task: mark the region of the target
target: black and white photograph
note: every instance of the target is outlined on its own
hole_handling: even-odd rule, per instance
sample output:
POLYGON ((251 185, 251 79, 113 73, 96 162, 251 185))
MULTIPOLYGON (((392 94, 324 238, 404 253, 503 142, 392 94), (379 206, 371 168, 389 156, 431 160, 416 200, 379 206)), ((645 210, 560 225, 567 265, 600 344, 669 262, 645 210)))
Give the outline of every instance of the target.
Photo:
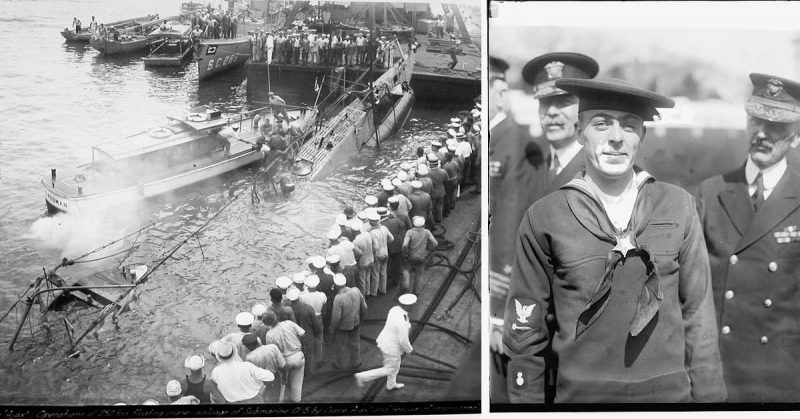
POLYGON ((486 114, 488 133, 490 318, 487 325, 491 412, 535 410, 632 410, 661 410, 734 409, 770 408, 772 403, 800 403, 800 305, 800 231, 800 30, 800 4, 789 2, 501 2, 489 4, 486 114))
POLYGON ((482 188, 482 46, 487 4, 474 0, 439 2, 236 0, 222 1, 146 0, 52 0, 44 1, 0 1, 0 37, 4 46, 0 83, 0 324, 0 405, 4 417, 334 416, 480 413, 481 406, 481 302, 482 206, 487 190, 482 188))

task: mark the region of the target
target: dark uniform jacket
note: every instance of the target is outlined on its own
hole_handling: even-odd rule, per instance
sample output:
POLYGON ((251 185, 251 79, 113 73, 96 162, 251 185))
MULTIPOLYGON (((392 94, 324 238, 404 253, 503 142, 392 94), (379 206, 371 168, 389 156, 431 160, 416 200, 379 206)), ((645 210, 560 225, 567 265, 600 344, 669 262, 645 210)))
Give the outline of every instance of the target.
POLYGON ((757 213, 753 212, 743 166, 738 170, 705 180, 699 188, 699 211, 710 259, 717 316, 721 332, 719 342, 730 402, 800 402, 800 233, 800 175, 790 166, 757 213))
POLYGON ((536 202, 526 213, 521 224, 505 320, 504 343, 509 354, 508 385, 511 402, 544 402, 544 350, 550 340, 558 361, 559 370, 555 402, 663 402, 724 401, 725 391, 718 348, 709 264, 700 224, 691 195, 675 186, 650 179, 641 182, 634 215, 639 214, 634 242, 638 245, 615 268, 605 307, 590 325, 578 336, 579 322, 592 296, 603 278, 607 260, 616 241, 599 232, 599 225, 610 222, 602 211, 579 211, 576 202, 598 202, 573 182, 536 202), (638 333, 633 333, 633 324, 643 295, 655 296, 663 296, 656 310, 638 333), (551 337, 544 317, 553 304, 556 328, 551 337), (645 294, 645 283, 655 272, 659 293, 645 294), (636 212, 642 202, 649 202, 651 210, 636 212), (653 265, 648 269, 647 257, 653 265))
MULTIPOLYGON (((489 162, 498 169, 492 172, 489 181, 489 191, 491 223, 489 229, 490 251, 490 270, 507 275, 513 262, 515 241, 518 227, 524 213, 534 201, 533 196, 544 188, 538 183, 546 180, 547 167, 540 148, 523 128, 508 117, 489 131, 489 162), (543 167, 544 176, 540 173, 543 167)), ((492 316, 501 317, 506 298, 495 291, 491 295, 492 299, 490 309, 492 316)))

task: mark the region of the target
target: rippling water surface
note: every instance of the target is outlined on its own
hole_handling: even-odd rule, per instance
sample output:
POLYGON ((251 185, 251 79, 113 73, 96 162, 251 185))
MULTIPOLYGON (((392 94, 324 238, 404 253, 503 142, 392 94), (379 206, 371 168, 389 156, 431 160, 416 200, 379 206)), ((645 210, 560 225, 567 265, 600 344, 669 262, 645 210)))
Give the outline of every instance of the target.
MULTIPOLYGON (((51 269, 64 257, 74 258, 153 222, 137 239, 138 247, 125 262, 151 265, 241 193, 238 198, 194 239, 182 247, 138 289, 131 310, 119 317, 116 331, 111 323, 81 342, 81 356, 64 360, 68 339, 61 320, 66 315, 79 333, 87 328, 98 311, 76 305, 59 312, 43 313, 34 305, 32 321, 24 327, 12 353, 7 351, 22 304, 0 326, 0 404, 85 404, 138 403, 149 398, 161 399, 165 382, 183 375, 183 359, 194 351, 204 351, 210 341, 232 331, 234 314, 264 299, 276 276, 299 270, 305 257, 325 249, 324 233, 342 207, 376 191, 378 180, 397 169, 400 161, 410 159, 419 144, 436 136, 439 129, 460 108, 440 109, 417 105, 401 135, 386 142, 381 150, 358 155, 325 180, 300 183, 288 201, 271 195, 263 184, 256 185, 262 201, 254 203, 250 195, 252 168, 177 193, 96 216, 47 216, 39 178, 49 175, 49 168, 70 168, 91 160, 90 144, 131 134, 162 123, 165 115, 182 115, 188 107, 211 102, 231 112, 258 106, 247 102, 242 71, 198 86, 196 68, 191 64, 180 70, 156 71, 145 69, 140 55, 104 57, 87 45, 64 43, 59 33, 77 15, 87 27, 92 14, 101 22, 154 13, 166 16, 178 14, 181 1, 57 1, 0 1, 0 39, 4 46, 0 78, 0 281, 0 314, 4 313, 44 268, 51 269)), ((64 277, 79 277, 117 266, 122 256, 117 256, 58 270, 64 277)), ((133 237, 87 259, 114 254, 132 245, 133 237)))

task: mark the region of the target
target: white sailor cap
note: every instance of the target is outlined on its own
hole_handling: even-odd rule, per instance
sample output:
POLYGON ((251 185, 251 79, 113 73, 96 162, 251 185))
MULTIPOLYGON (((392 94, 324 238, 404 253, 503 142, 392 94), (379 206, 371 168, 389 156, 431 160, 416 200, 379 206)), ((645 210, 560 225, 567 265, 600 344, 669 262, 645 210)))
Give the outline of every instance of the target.
POLYGON ((431 146, 434 147, 442 147, 442 143, 440 141, 436 140, 432 141, 431 142, 431 146))
MULTIPOLYGON (((397 174, 397 179, 398 179, 402 182, 408 180, 408 174, 406 171, 402 171, 397 174)), ((409 166, 408 170, 410 170, 412 168, 409 166)))
POLYGON ((430 152, 426 154, 426 159, 430 162, 438 161, 439 159, 438 154, 434 152, 430 152))
POLYGON ((288 290, 286 296, 287 294, 287 299, 290 301, 295 301, 299 299, 300 294, 300 290, 297 288, 293 287, 288 290))
POLYGON ((311 258, 311 264, 314 268, 319 269, 320 269, 326 266, 325 258, 322 256, 315 256, 311 258))
POLYGON ((344 274, 340 273, 336 273, 334 276, 334 285, 339 286, 344 286, 346 283, 346 278, 344 274))
POLYGON ((461 118, 457 117, 452 117, 450 120, 451 123, 456 123, 460 124, 462 122, 461 118))
POLYGON ((253 324, 254 318, 253 314, 249 312, 240 312, 240 313, 236 315, 235 321, 238 326, 249 326, 253 324))
POLYGON ((365 221, 367 218, 367 212, 365 211, 360 211, 357 215, 358 219, 362 221, 365 221))
POLYGON ((167 383, 166 388, 166 395, 170 397, 176 396, 180 396, 182 392, 182 389, 180 384, 181 383, 176 380, 171 380, 167 383))
POLYGON ((294 274, 293 273, 292 280, 293 284, 296 285, 301 285, 305 284, 305 280, 308 273, 307 271, 301 271, 303 272, 298 272, 294 274))
MULTIPOLYGON (((329 230, 327 234, 327 238, 330 240, 334 240, 338 239, 341 235, 342 233, 341 228, 339 225, 335 225, 329 230)), ((344 224, 340 224, 342 225, 346 224, 347 221, 345 220, 344 224)))
POLYGON ((335 221, 338 226, 342 226, 346 225, 347 221, 347 217, 344 213, 340 213, 336 215, 335 221))
POLYGON ((422 165, 422 164, 418 166, 417 170, 417 174, 421 176, 427 176, 429 172, 427 165, 422 165))
POLYGON ((457 129, 456 130, 462 126, 461 123, 457 122, 452 122, 448 125, 453 129, 457 129))
MULTIPOLYGON (((398 178, 396 178, 392 180, 392 185, 395 187, 399 187, 401 184, 402 186, 402 181, 398 178)), ((392 197, 388 198, 391 199, 392 197)))
POLYGON ((364 200, 365 200, 366 204, 372 206, 376 205, 378 203, 378 199, 376 196, 372 195, 367 195, 364 200))
POLYGON ((449 128, 447 131, 448 135, 452 137, 455 137, 457 134, 456 130, 452 128, 449 128))
POLYGON ((422 188, 422 184, 420 181, 416 180, 415 180, 411 182, 411 187, 414 189, 420 189, 422 188))
POLYGON ((305 285, 309 287, 310 288, 314 288, 318 286, 320 281, 318 276, 316 275, 310 275, 305 278, 305 285))
POLYGON ((264 314, 267 310, 267 306, 261 303, 256 303, 251 310, 251 312, 253 316, 258 317, 264 314))
POLYGON ((409 293, 401 295, 398 299, 398 302, 403 305, 411 305, 415 304, 417 300, 417 296, 413 294, 409 293))
POLYGON ((337 254, 328 254, 326 258, 326 263, 329 264, 335 264, 340 262, 340 256, 337 254))
POLYGON ((481 111, 478 109, 473 109, 472 111, 471 109, 471 114, 473 117, 477 117, 481 115, 481 111))
POLYGON ((186 358, 184 366, 191 370, 200 370, 205 365, 205 360, 203 356, 194 354, 186 358))
POLYGON ((394 195, 390 197, 389 196, 388 201, 390 203, 398 203, 400 202, 400 198, 396 195, 394 195))
POLYGON ((448 144, 448 147, 447 147, 449 151, 455 152, 457 149, 455 144, 448 144))
POLYGON ((380 221, 380 215, 376 212, 372 212, 372 211, 368 213, 368 220, 371 221, 380 221))
POLYGON ((360 232, 363 227, 363 222, 359 219, 355 218, 350 220, 349 219, 348 226, 352 231, 360 232))
POLYGON ((377 215, 379 215, 381 220, 384 220, 388 218, 388 209, 385 207, 377 207, 377 215))
POLYGON ((412 166, 410 163, 406 162, 402 162, 400 165, 401 170, 408 171, 412 166))
POLYGON ((414 216, 412 222, 414 227, 421 227, 425 225, 425 218, 421 216, 414 216))
POLYGON ((276 279, 275 284, 278 288, 285 290, 286 289, 292 284, 292 279, 287 276, 281 276, 276 279))

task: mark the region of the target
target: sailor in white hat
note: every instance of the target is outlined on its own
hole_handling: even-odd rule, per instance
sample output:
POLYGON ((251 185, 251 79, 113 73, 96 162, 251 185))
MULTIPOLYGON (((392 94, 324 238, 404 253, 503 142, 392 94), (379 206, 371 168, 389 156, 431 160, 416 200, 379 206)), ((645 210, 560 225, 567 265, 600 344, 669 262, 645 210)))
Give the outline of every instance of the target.
POLYGON ((305 281, 306 291, 299 296, 300 300, 310 305, 314 309, 316 317, 321 321, 323 309, 327 299, 325 294, 317 290, 320 281, 318 275, 308 275, 305 281))
POLYGON ((407 256, 408 263, 410 266, 411 273, 404 278, 404 281, 411 280, 412 284, 404 284, 404 289, 418 295, 417 287, 421 286, 429 253, 428 247, 433 248, 439 245, 437 241, 429 230, 425 228, 426 219, 421 216, 415 216, 412 218, 413 228, 407 231, 404 240, 403 247, 403 251, 407 256))
POLYGON ((179 380, 179 387, 182 395, 195 397, 200 404, 207 404, 211 403, 211 382, 207 378, 203 372, 203 368, 205 364, 205 359, 202 355, 194 354, 186 357, 184 365, 190 372, 179 380))
POLYGON ((403 294, 398 299, 400 305, 392 307, 388 312, 385 325, 376 340, 378 347, 381 351, 383 359, 383 367, 354 374, 357 384, 361 387, 366 383, 382 377, 387 377, 386 390, 402 389, 405 385, 395 382, 400 369, 402 355, 414 351, 409 339, 411 326, 408 311, 418 298, 413 294, 403 294))
POLYGON ((304 271, 303 272, 299 272, 292 275, 292 286, 287 289, 287 297, 288 299, 288 294, 291 289, 294 288, 301 292, 304 290, 305 284, 305 278, 308 272, 304 271))
POLYGON ((275 378, 274 374, 251 363, 236 359, 234 345, 228 342, 222 342, 218 346, 215 356, 219 362, 211 374, 211 379, 215 384, 220 394, 225 398, 224 402, 231 403, 263 403, 263 395, 266 383, 272 382, 275 378))
POLYGON ((378 198, 376 196, 372 195, 367 195, 364 200, 368 207, 373 207, 377 206, 378 202, 378 198))
POLYGON ((381 294, 386 294, 388 259, 388 246, 395 238, 385 226, 379 224, 381 219, 376 208, 376 211, 368 213, 368 217, 370 224, 370 234, 373 240, 372 242, 374 255, 373 273, 371 285, 371 288, 367 289, 367 295, 377 296, 379 292, 381 294))
POLYGON ((358 289, 346 287, 346 277, 342 274, 336 274, 334 278, 336 293, 332 306, 332 317, 330 323, 330 327, 334 332, 333 344, 334 354, 332 365, 334 369, 341 368, 358 369, 361 365, 360 340, 360 323, 366 314, 367 306, 363 295, 358 289), (349 364, 345 365, 348 360, 349 364))
POLYGON ((280 291, 283 297, 282 298, 284 301, 284 305, 288 305, 288 302, 285 301, 285 294, 288 289, 292 284, 292 279, 287 276, 280 276, 275 280, 275 285, 280 291))
POLYGON ((239 330, 228 334, 221 339, 224 342, 229 342, 235 346, 236 357, 240 360, 243 360, 246 355, 247 350, 242 343, 242 338, 245 334, 252 333, 252 328, 255 318, 251 312, 240 312, 235 317, 236 324, 239 330))
POLYGON ((425 158, 425 164, 420 164, 417 168, 417 180, 422 183, 422 190, 431 195, 433 192, 434 186, 432 180, 428 177, 429 173, 429 169, 427 165, 427 158, 425 158))

